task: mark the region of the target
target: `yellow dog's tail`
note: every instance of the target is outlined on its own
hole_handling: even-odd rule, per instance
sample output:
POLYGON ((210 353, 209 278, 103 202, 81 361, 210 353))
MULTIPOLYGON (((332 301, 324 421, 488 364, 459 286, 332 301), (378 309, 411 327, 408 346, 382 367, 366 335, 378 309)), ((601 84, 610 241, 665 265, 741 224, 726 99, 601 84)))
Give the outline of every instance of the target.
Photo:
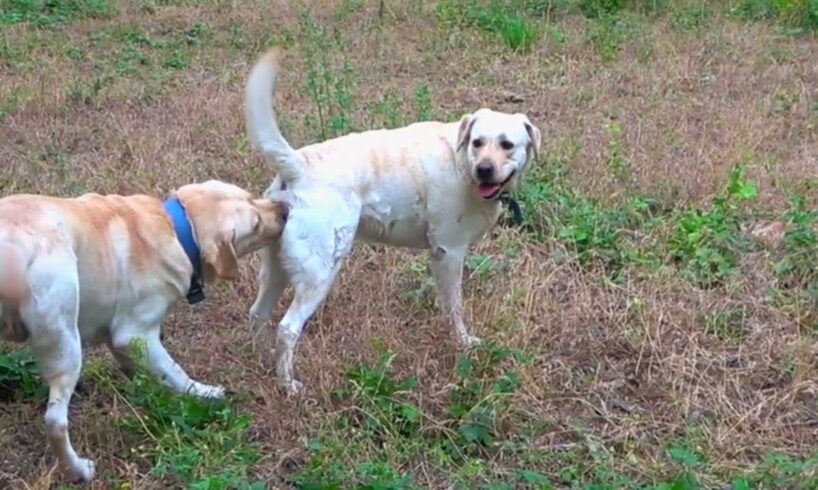
POLYGON ((270 159, 277 172, 285 182, 293 182, 300 177, 304 163, 303 158, 293 149, 280 132, 273 107, 273 94, 280 66, 280 62, 284 55, 283 49, 279 47, 274 47, 261 57, 250 73, 246 86, 245 111, 247 129, 254 147, 270 159))

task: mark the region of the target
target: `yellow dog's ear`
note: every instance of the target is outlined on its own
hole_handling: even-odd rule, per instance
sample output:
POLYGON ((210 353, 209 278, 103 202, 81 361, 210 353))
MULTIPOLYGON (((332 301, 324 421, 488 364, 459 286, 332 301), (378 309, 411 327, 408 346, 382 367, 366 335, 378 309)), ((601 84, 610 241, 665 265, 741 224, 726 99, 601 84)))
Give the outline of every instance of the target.
POLYGON ((457 144, 456 151, 460 151, 468 142, 470 138, 471 131, 477 118, 472 114, 467 114, 462 117, 460 123, 458 131, 457 144))
POLYGON ((541 133, 539 129, 531 123, 527 116, 523 114, 519 114, 523 121, 524 127, 529 137, 529 148, 533 150, 535 160, 538 159, 541 149, 541 133))
POLYGON ((204 251, 203 256, 203 265, 205 269, 205 277, 210 278, 217 277, 233 281, 239 279, 239 267, 237 255, 230 239, 225 239, 210 244, 204 251))

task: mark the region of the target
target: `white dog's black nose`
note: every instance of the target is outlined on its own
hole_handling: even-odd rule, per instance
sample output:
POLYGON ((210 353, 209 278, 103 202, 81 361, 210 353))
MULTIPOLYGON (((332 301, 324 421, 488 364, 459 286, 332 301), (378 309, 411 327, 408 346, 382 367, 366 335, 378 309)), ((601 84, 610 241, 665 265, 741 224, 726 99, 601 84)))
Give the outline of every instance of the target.
POLYGON ((481 181, 492 181, 494 176, 494 166, 489 162, 480 162, 476 167, 476 177, 481 181))

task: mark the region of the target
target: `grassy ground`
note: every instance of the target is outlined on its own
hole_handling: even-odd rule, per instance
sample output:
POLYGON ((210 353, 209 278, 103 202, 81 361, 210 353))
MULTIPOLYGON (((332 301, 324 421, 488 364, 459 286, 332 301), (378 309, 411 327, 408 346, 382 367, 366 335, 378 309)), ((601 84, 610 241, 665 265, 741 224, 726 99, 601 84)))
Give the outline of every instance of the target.
MULTIPOLYGON (((194 377, 229 387, 237 393, 221 405, 172 396, 145 377, 123 380, 104 351, 90 352, 71 410, 71 433, 79 452, 98 461, 95 488, 665 488, 818 488, 818 363, 818 282, 815 275, 818 137, 818 3, 814 0, 508 0, 237 2, 226 0, 0 0, 0 188, 3 194, 28 191, 72 196, 85 191, 162 194, 177 185, 213 177, 229 180, 260 193, 272 177, 271 169, 249 151, 242 115, 243 84, 251 62, 274 41, 292 49, 277 98, 284 131, 297 145, 354 130, 435 118, 454 119, 483 105, 526 113, 543 129, 545 151, 519 194, 528 214, 525 227, 501 226, 468 259, 466 302, 472 329, 491 343, 468 356, 457 352, 446 323, 437 316, 425 255, 371 246, 359 246, 326 305, 310 323, 298 352, 297 371, 308 390, 300 400, 277 392, 265 348, 254 348, 245 324, 254 289, 255 258, 246 262, 240 284, 219 287, 197 308, 181 305, 165 324, 166 345, 194 377), (766 233, 770 219, 789 224, 786 233, 766 233)), ((43 391, 27 352, 8 345, 0 357, 0 487, 55 488, 62 485, 42 429, 43 391)))

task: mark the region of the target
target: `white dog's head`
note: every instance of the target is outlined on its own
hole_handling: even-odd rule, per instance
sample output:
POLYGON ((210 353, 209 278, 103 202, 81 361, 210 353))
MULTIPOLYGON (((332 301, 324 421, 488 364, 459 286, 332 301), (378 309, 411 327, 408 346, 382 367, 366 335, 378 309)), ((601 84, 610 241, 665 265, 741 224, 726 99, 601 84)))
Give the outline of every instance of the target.
POLYGON ((524 114, 511 114, 498 112, 483 108, 462 118, 459 126, 457 152, 465 157, 464 160, 479 196, 487 201, 499 198, 506 191, 513 191, 518 187, 520 178, 530 161, 538 156, 541 146, 541 134, 538 128, 532 124, 524 114))

